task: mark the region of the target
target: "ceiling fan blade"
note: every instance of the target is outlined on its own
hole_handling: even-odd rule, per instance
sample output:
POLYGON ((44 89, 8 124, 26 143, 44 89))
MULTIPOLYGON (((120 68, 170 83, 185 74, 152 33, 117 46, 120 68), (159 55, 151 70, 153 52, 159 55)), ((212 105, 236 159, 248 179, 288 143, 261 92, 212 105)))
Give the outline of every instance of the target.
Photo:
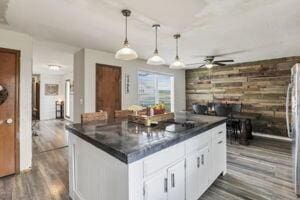
POLYGON ((186 64, 186 66, 190 66, 199 64, 204 65, 204 63, 202 62, 200 63, 194 63, 186 64))
POLYGON ((231 59, 229 60, 219 60, 213 62, 233 62, 235 61, 231 59))
POLYGON ((215 64, 219 66, 225 66, 227 65, 216 61, 212 63, 215 64))

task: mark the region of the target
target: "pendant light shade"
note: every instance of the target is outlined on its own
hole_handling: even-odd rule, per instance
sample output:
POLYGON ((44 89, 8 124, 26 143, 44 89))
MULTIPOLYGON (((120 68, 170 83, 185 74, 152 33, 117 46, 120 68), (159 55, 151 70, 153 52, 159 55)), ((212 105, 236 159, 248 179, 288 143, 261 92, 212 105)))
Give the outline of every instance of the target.
POLYGON ((155 46, 154 55, 147 60, 147 64, 152 65, 161 65, 165 64, 165 63, 164 59, 159 56, 157 46, 157 31, 159 27, 160 29, 160 25, 159 24, 155 24, 151 27, 155 28, 155 46))
POLYGON ((184 63, 180 61, 178 54, 178 39, 180 38, 180 34, 175 34, 174 37, 176 40, 176 54, 175 61, 168 67, 171 69, 184 69, 186 67, 184 63))
POLYGON ((131 12, 130 10, 122 10, 123 17, 124 15, 125 17, 125 38, 124 43, 122 48, 116 52, 115 57, 116 59, 123 60, 132 60, 138 58, 138 56, 136 52, 132 49, 130 48, 129 43, 127 37, 127 18, 130 16, 131 12))

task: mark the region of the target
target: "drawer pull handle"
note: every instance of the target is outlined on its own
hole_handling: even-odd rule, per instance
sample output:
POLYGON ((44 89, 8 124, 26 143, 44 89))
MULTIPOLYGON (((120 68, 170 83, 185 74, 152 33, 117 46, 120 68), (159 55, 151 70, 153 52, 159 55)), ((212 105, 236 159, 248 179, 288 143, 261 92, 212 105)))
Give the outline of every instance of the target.
POLYGON ((201 157, 201 164, 204 165, 204 154, 202 154, 201 157))
POLYGON ((223 132, 224 131, 219 131, 218 134, 222 134, 223 132))
POLYGON ((168 179, 166 177, 164 180, 164 190, 166 194, 168 191, 168 179))
POLYGON ((197 157, 197 168, 200 168, 200 157, 197 157))
POLYGON ((175 176, 173 172, 171 175, 171 184, 174 189, 175 186, 175 176))
POLYGON ((223 142, 223 141, 219 141, 218 144, 224 143, 223 142))

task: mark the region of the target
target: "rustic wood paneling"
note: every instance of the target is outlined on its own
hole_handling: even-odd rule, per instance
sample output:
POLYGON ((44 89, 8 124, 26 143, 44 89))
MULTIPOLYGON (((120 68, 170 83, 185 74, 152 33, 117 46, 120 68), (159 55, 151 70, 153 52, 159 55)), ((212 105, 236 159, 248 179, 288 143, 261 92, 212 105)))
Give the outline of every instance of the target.
POLYGON ((290 70, 293 65, 300 62, 300 57, 290 57, 286 58, 283 58, 253 62, 230 65, 223 67, 215 67, 209 70, 207 69, 202 69, 186 70, 186 88, 187 110, 191 110, 191 105, 194 103, 200 103, 204 104, 211 102, 243 103, 243 112, 259 114, 260 118, 253 121, 254 127, 254 131, 259 132, 283 136, 287 136, 285 120, 285 103, 287 87, 290 81, 290 70))

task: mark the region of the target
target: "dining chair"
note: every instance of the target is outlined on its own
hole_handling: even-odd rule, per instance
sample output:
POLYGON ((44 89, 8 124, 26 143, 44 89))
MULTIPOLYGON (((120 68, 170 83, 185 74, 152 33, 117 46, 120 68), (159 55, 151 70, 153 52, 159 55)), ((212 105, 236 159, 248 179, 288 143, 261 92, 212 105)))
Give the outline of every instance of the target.
POLYGON ((105 111, 101 111, 99 112, 87 113, 81 114, 81 123, 83 123, 95 121, 103 121, 108 119, 108 113, 105 111))

